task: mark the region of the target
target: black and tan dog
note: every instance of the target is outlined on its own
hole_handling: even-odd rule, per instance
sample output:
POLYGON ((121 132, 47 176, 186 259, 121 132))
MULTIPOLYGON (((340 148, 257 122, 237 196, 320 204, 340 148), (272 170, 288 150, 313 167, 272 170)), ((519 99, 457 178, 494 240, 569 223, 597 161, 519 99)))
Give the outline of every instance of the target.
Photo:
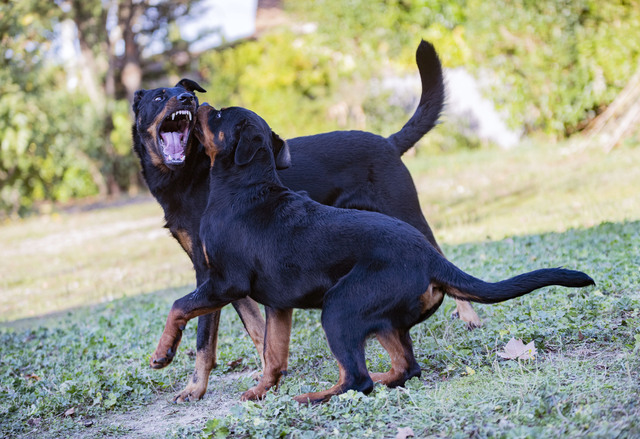
MULTIPOLYGON (((327 205, 375 211, 403 220, 418 229, 437 250, 441 251, 422 212, 411 176, 400 157, 436 124, 443 105, 444 89, 441 65, 432 44, 422 41, 417 50, 416 59, 422 82, 422 95, 415 113, 401 130, 387 138, 363 131, 340 131, 296 138, 288 140, 294 166, 280 172, 280 176, 288 188, 306 191, 312 199, 327 205)), ((136 120, 133 129, 134 149, 140 159, 144 177, 152 193, 164 209, 166 225, 193 261, 198 286, 202 283, 207 271, 199 236, 200 220, 208 199, 210 162, 203 148, 190 134, 194 125, 198 100, 194 93, 204 91, 196 82, 182 79, 175 87, 137 91, 133 105, 136 120)), ((177 402, 198 399, 206 392, 210 371, 215 365, 219 312, 199 317, 196 364, 195 370, 186 388, 175 397, 177 402)), ((262 357, 265 323, 255 303, 250 298, 233 303, 262 357)), ((457 313, 471 328, 481 323, 469 302, 457 299, 457 313)), ((267 308, 271 324, 282 326, 282 333, 288 333, 292 315, 267 308)))
MULTIPOLYGON (((593 280, 582 272, 558 268, 537 270, 495 283, 488 283, 467 274, 447 260, 413 227, 401 221, 379 213, 337 208, 319 204, 303 194, 284 187, 276 171, 288 167, 291 159, 288 147, 259 116, 245 109, 234 107, 218 111, 208 106, 200 106, 196 132, 212 162, 208 204, 201 221, 200 235, 208 267, 208 278, 195 291, 174 302, 158 346, 151 359, 152 366, 162 364, 175 354, 183 330, 189 319, 217 310, 229 303, 249 297, 275 310, 285 311, 292 308, 320 308, 322 325, 332 352, 338 361, 340 371, 338 383, 328 390, 300 395, 295 398, 299 402, 321 402, 350 389, 368 393, 376 382, 398 387, 421 372, 413 354, 409 329, 434 314, 447 293, 462 299, 485 303, 501 302, 549 285, 582 287, 594 284, 593 280), (374 333, 391 358, 391 371, 370 375, 366 367, 364 351, 366 339, 374 333)), ((245 397, 260 397, 268 387, 277 385, 280 375, 269 363, 270 339, 283 340, 282 334, 273 337, 267 332, 265 350, 266 369, 262 380, 245 397)), ((270 317, 267 313, 267 331, 270 317)))

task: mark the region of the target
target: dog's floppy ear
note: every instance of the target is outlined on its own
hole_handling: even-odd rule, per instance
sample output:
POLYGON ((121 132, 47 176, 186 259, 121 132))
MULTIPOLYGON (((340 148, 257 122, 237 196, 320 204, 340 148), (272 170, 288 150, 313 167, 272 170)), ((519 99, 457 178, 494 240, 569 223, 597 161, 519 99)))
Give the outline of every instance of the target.
POLYGON ((265 139, 256 126, 245 121, 239 125, 240 132, 239 134, 239 138, 234 157, 236 165, 242 166, 247 164, 252 161, 258 150, 264 145, 265 139))
POLYGON ((291 157, 289 149, 287 142, 279 137, 273 130, 271 134, 276 166, 276 169, 280 170, 285 169, 291 166, 291 157))
POLYGON ((146 90, 140 89, 142 90, 138 90, 135 92, 132 107, 133 111, 137 114, 140 101, 143 97, 147 90, 146 90))
POLYGON ((201 87, 198 83, 192 80, 186 78, 182 78, 176 85, 177 86, 175 87, 180 86, 191 92, 196 91, 205 93, 207 91, 201 87))

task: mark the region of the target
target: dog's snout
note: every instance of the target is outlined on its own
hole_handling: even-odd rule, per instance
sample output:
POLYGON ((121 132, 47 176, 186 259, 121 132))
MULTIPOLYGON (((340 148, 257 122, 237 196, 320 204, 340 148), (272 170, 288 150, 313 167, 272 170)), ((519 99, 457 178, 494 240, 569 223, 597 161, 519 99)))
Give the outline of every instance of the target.
POLYGON ((186 93, 183 93, 178 96, 178 100, 182 103, 186 104, 190 104, 193 101, 194 97, 192 94, 188 93, 184 92, 186 93))

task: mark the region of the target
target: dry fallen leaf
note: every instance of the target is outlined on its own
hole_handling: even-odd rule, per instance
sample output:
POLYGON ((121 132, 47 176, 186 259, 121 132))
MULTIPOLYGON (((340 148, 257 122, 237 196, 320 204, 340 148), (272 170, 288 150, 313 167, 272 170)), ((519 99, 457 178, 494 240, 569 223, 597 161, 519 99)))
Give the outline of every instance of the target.
POLYGON ((66 417, 73 416, 75 413, 75 408, 73 407, 64 412, 64 416, 66 417))
POLYGON ((507 344, 504 348, 504 352, 499 352, 498 355, 503 358, 508 359, 531 359, 535 358, 537 351, 535 347, 534 342, 532 341, 526 345, 519 339, 512 338, 507 344))
POLYGON ((395 439, 405 439, 409 437, 414 437, 414 433, 411 427, 400 427, 402 428, 398 428, 398 431, 396 436, 395 439))

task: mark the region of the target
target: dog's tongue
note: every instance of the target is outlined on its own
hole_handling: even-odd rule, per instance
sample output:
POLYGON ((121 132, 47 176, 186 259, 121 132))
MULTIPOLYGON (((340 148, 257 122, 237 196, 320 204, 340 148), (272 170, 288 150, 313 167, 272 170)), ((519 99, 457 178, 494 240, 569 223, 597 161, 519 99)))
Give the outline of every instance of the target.
POLYGON ((183 148, 181 142, 181 132, 162 132, 161 135, 165 145, 164 148, 164 153, 169 156, 173 159, 179 159, 183 152, 183 148))

